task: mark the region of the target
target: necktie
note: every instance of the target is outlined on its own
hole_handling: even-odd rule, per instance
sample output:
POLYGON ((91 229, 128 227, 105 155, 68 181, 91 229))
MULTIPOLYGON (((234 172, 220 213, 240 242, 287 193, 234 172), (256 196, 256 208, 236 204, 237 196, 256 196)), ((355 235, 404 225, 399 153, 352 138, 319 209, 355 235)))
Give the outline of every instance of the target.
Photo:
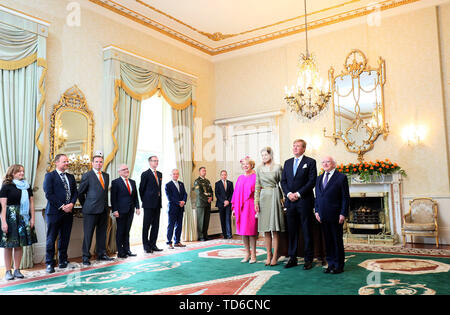
POLYGON ((159 185, 159 183, 156 171, 152 171, 154 172, 155 179, 158 185, 159 185))
POLYGON ((299 159, 300 158, 296 158, 294 164, 293 175, 295 176, 298 165, 299 159))
POLYGON ((226 181, 223 181, 224 189, 226 193, 227 186, 226 185, 226 181))
POLYGON ((98 174, 99 176, 99 180, 103 189, 105 189, 104 181, 103 180, 102 174, 99 170, 98 174))
POLYGON ((329 174, 331 173, 327 172, 325 178, 323 182, 323 188, 325 188, 327 184, 329 178, 329 174))
POLYGON ((65 173, 61 173, 60 175, 65 189, 66 191, 66 202, 68 203, 70 200, 70 190, 67 183, 65 173))
POLYGON ((126 177, 125 181, 126 179, 126 183, 129 194, 131 195, 131 191, 128 180, 126 177))

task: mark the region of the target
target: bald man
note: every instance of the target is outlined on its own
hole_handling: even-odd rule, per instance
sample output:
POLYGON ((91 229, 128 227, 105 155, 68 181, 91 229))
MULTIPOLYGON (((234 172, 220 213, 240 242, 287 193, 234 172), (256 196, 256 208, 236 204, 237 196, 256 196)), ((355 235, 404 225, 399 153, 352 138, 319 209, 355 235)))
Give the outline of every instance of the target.
POLYGON ((130 256, 137 256, 130 251, 129 234, 134 216, 134 211, 138 216, 140 213, 140 209, 137 190, 135 181, 129 178, 130 171, 127 165, 123 164, 119 166, 118 171, 120 177, 112 181, 111 188, 111 200, 112 210, 117 222, 116 241, 118 252, 118 258, 126 258, 130 256))
POLYGON ((324 172, 318 178, 316 182, 315 192, 316 196, 315 203, 315 214, 316 218, 321 224, 324 235, 326 250, 326 259, 329 266, 323 271, 326 273, 338 274, 344 272, 344 266, 345 256, 343 240, 343 226, 345 219, 348 215, 349 210, 350 198, 349 188, 347 176, 336 171, 336 162, 332 156, 327 156, 322 159, 322 165, 324 172))

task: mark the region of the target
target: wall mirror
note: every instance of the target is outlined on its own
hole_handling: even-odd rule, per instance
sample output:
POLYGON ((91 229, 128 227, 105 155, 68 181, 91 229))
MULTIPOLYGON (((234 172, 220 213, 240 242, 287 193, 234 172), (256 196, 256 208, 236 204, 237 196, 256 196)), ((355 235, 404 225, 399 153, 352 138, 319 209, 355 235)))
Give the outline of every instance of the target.
POLYGON ((342 140, 348 151, 358 154, 358 160, 363 161, 364 154, 372 149, 377 138, 381 135, 386 138, 389 132, 387 123, 385 121, 384 89, 385 79, 385 63, 381 56, 378 60, 378 68, 370 67, 367 63, 367 59, 361 50, 354 49, 347 56, 344 65, 344 70, 338 75, 334 75, 334 69, 330 67, 329 74, 329 79, 331 83, 332 99, 333 127, 333 133, 330 137, 326 135, 326 129, 324 129, 324 136, 332 138, 336 145, 338 140, 342 140))
POLYGON ((89 169, 93 151, 94 137, 94 125, 93 114, 88 108, 85 96, 76 85, 69 89, 62 95, 58 104, 55 104, 51 117, 50 138, 50 162, 49 171, 54 169, 54 157, 58 154, 63 153, 67 155, 70 161, 69 172, 75 175, 76 179, 80 180, 83 173, 89 169))

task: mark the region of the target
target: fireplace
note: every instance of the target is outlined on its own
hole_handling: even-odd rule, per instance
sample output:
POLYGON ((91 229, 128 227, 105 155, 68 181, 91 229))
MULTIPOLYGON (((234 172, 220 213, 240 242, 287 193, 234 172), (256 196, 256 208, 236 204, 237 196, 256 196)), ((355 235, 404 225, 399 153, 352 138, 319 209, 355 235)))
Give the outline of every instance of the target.
POLYGON ((344 238, 345 243, 392 245, 398 242, 401 229, 401 181, 402 179, 400 174, 394 174, 392 175, 387 175, 377 181, 363 182, 357 178, 353 177, 349 178, 350 194, 350 211, 344 227, 345 231, 344 238))
POLYGON ((365 197, 358 196, 352 197, 351 196, 349 217, 347 223, 347 228, 351 234, 379 234, 385 232, 384 196, 365 197))

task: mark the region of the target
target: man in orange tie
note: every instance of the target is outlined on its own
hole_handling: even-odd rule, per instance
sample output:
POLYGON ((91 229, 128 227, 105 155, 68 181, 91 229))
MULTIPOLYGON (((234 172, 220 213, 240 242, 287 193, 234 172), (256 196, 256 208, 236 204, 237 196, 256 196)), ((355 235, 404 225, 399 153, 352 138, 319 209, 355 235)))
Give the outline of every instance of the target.
POLYGON ((140 215, 138 196, 135 181, 129 178, 130 171, 127 165, 123 164, 119 166, 118 172, 120 177, 112 181, 111 186, 111 202, 112 210, 117 222, 116 240, 118 252, 118 258, 126 258, 130 256, 137 256, 130 251, 129 234, 134 216, 134 212, 136 209, 136 214, 140 215))
POLYGON ((94 155, 92 163, 93 169, 83 175, 79 187, 79 200, 82 206, 84 235, 83 246, 83 265, 89 266, 91 257, 90 250, 94 230, 96 230, 96 250, 97 260, 109 261, 114 259, 107 256, 106 249, 106 237, 108 217, 108 197, 109 175, 101 171, 103 166, 103 155, 94 155))
POLYGON ((146 253, 152 253, 155 251, 163 251, 156 246, 159 228, 160 212, 162 206, 161 193, 162 173, 156 170, 160 161, 157 156, 150 156, 149 161, 150 168, 141 174, 141 180, 139 188, 139 192, 144 212, 143 222, 142 239, 143 246, 146 253), (149 234, 149 229, 150 231, 150 237, 149 234))

